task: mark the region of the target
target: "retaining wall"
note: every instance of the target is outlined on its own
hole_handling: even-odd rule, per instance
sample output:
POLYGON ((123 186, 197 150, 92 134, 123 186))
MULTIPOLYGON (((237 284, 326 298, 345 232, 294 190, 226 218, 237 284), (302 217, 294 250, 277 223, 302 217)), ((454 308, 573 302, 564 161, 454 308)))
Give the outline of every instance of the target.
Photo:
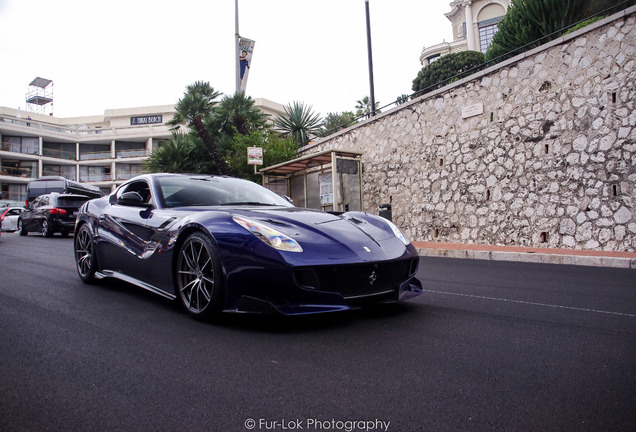
POLYGON ((636 252, 636 113, 633 108, 636 85, 636 7, 624 11, 446 87, 428 94, 301 149, 304 154, 329 149, 364 151, 363 193, 365 210, 375 214, 380 203, 392 202, 394 222, 413 240, 636 252))

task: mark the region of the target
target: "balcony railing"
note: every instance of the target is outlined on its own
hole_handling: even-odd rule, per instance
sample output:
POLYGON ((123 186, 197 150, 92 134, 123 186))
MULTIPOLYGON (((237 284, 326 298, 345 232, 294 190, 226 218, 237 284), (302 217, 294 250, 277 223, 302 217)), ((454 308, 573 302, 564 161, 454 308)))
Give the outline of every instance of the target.
POLYGON ((15 177, 29 178, 34 177, 34 171, 32 168, 20 167, 0 165, 0 175, 15 177))
POLYGON ((5 142, 1 142, 0 149, 3 151, 33 155, 37 155, 39 150, 31 145, 26 145, 15 143, 5 142))
POLYGON ((131 132, 140 131, 141 135, 147 133, 148 129, 159 131, 161 133, 165 133, 169 136, 170 132, 168 127, 165 123, 140 126, 126 126, 103 128, 89 128, 84 125, 73 125, 62 127, 39 122, 34 120, 17 119, 10 117, 0 116, 0 121, 7 123, 25 127, 29 127, 33 129, 39 129, 58 133, 84 136, 130 134, 131 132))
POLYGON ((81 174, 80 172, 80 177, 79 181, 82 182, 95 182, 108 181, 112 181, 113 179, 111 174, 81 174))
POLYGON ((66 172, 61 172, 58 170, 48 170, 50 169, 43 168, 42 172, 42 176, 60 176, 66 178, 66 179, 75 181, 75 173, 70 171, 66 172))
POLYGON ((43 156, 48 157, 67 160, 75 160, 76 156, 75 151, 66 151, 57 149, 53 149, 43 148, 43 156))
POLYGON ((112 159, 112 153, 109 151, 101 151, 97 152, 80 152, 80 160, 87 160, 108 159, 112 159))
POLYGON ((119 158, 145 157, 149 154, 146 150, 145 148, 141 149, 134 149, 120 150, 116 151, 116 157, 119 158))

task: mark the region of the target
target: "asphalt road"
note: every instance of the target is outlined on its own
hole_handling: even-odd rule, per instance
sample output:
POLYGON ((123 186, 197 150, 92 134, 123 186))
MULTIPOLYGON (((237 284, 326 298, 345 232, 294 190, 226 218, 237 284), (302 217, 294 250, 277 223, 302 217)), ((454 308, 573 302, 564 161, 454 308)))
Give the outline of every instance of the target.
POLYGON ((122 283, 83 285, 75 273, 71 239, 3 234, 0 240, 0 431, 283 431, 636 431, 636 270, 434 258, 422 258, 419 276, 427 292, 406 304, 345 313, 289 319, 229 314, 213 325, 194 321, 172 302, 122 283))

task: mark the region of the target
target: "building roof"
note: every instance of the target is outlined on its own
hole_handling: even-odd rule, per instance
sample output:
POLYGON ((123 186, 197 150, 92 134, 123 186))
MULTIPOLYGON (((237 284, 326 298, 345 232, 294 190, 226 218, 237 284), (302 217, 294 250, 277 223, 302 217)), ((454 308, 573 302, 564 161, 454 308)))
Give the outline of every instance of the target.
POLYGON ((356 158, 360 157, 363 153, 352 151, 335 150, 331 149, 288 161, 283 163, 260 169, 259 172, 265 175, 270 175, 274 176, 279 175, 287 175, 312 168, 332 163, 332 153, 335 153, 335 156, 356 158))

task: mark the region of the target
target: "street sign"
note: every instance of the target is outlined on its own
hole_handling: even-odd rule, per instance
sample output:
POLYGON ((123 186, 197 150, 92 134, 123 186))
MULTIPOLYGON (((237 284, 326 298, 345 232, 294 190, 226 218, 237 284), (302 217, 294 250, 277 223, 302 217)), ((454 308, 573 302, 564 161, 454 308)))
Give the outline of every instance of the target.
POLYGON ((263 149, 260 147, 248 147, 247 152, 247 163, 250 165, 263 165, 263 149))

